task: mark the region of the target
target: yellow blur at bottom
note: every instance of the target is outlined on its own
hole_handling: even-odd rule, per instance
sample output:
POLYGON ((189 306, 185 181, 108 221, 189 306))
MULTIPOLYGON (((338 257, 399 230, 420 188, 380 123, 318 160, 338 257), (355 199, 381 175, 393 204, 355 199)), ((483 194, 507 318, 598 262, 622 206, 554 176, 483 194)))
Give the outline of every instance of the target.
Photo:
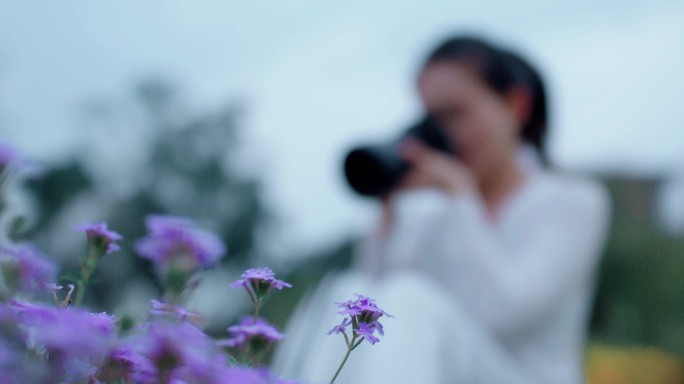
POLYGON ((587 384, 684 384, 684 362, 676 356, 655 348, 645 347, 616 347, 598 344, 591 344, 587 352, 587 384))

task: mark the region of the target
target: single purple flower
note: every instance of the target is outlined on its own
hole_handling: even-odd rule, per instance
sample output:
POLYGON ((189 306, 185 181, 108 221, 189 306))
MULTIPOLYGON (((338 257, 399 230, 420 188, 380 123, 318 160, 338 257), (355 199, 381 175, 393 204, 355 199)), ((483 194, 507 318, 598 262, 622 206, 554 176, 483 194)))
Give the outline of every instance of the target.
POLYGON ((338 314, 349 316, 344 318, 341 324, 334 327, 328 334, 336 334, 341 333, 347 336, 345 332, 347 326, 352 325, 353 334, 369 342, 372 344, 379 342, 379 338, 374 334, 384 335, 384 330, 382 324, 378 321, 382 316, 393 317, 377 306, 374 300, 362 295, 356 294, 357 300, 351 300, 336 304, 341 309, 338 314))
POLYGON ((384 334, 382 324, 378 321, 382 316, 392 317, 376 305, 374 300, 363 295, 355 294, 357 299, 335 304, 341 309, 337 314, 346 315, 341 324, 334 327, 327 334, 342 334, 345 340, 347 351, 340 365, 329 383, 334 383, 352 351, 357 347, 365 340, 373 345, 381 340, 375 335, 376 331, 380 336, 384 334), (351 325, 352 329, 351 337, 346 332, 346 327, 351 325))
POLYGON ((116 242, 121 240, 124 238, 115 231, 109 230, 106 223, 92 224, 87 222, 80 225, 75 228, 77 231, 86 233, 88 240, 92 243, 104 250, 106 254, 109 254, 120 250, 120 246, 116 242))
POLYGON ((87 312, 86 315, 91 328, 98 330, 101 334, 114 334, 117 319, 113 316, 108 314, 105 312, 95 313, 87 312))
POLYGON ((292 285, 282 280, 276 279, 274 272, 269 267, 264 267, 260 268, 253 268, 245 270, 239 279, 229 285, 234 288, 244 287, 248 292, 253 301, 257 301, 264 297, 274 288, 280 290, 284 288, 291 288, 292 285))
POLYGON ((159 375, 164 375, 171 378, 191 382, 215 382, 211 380, 221 368, 226 366, 225 359, 219 359, 220 355, 212 339, 190 323, 182 322, 155 321, 140 328, 138 332, 131 341, 137 353, 152 362, 159 375))
POLYGON ((191 220, 179 217, 160 215, 148 215, 145 222, 149 234, 137 242, 136 249, 140 256, 150 260, 162 269, 172 263, 177 268, 190 272, 198 268, 205 268, 213 266, 226 252, 225 246, 219 238, 210 232, 197 228, 191 220))
POLYGON ((283 339, 284 335, 278 331, 275 327, 263 319, 259 318, 254 323, 254 318, 250 317, 243 317, 238 325, 232 326, 227 329, 232 336, 230 339, 222 340, 217 342, 218 345, 233 348, 244 348, 249 345, 256 349, 262 349, 274 343, 283 339))
POLYGON ((357 299, 355 300, 351 300, 340 303, 336 303, 342 310, 337 313, 342 314, 346 314, 352 316, 360 316, 359 321, 368 322, 376 321, 383 315, 390 317, 394 317, 382 310, 375 304, 375 300, 356 293, 357 299))
POLYGON ((158 382, 156 368, 150 360, 136 352, 132 346, 123 343, 122 345, 112 350, 110 353, 106 363, 100 368, 97 374, 97 379, 107 382, 115 382, 120 381, 131 382, 139 384, 154 384, 158 382))

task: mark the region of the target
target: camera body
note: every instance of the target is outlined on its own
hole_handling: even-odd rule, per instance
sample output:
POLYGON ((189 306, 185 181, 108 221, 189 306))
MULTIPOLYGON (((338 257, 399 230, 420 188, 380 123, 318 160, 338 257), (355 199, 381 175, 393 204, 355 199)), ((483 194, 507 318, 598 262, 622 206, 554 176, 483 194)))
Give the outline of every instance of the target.
POLYGON ((435 119, 429 116, 425 116, 417 123, 411 126, 398 138, 388 143, 371 145, 363 145, 352 148, 347 154, 344 161, 344 173, 349 186, 358 194, 370 197, 380 197, 388 193, 397 186, 410 169, 410 164, 399 155, 397 145, 407 138, 413 138, 434 149, 451 154, 456 153, 445 134, 443 130, 435 119))

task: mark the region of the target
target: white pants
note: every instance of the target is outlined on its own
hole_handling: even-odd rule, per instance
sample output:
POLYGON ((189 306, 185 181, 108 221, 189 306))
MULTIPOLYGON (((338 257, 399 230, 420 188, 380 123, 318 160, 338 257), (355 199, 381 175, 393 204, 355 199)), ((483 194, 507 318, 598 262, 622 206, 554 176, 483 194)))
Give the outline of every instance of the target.
POLYGON ((340 384, 372 383, 405 384, 531 384, 498 343, 480 326, 474 322, 459 307, 456 300, 447 296, 423 276, 409 272, 397 272, 378 281, 356 272, 347 272, 340 275, 331 275, 325 278, 313 293, 298 306, 285 331, 287 337, 276 350, 273 367, 274 372, 284 378, 295 379, 307 384, 319 384, 328 383, 345 355, 346 347, 342 335, 325 335, 328 331, 343 319, 334 303, 354 299, 354 292, 375 298, 378 306, 396 318, 381 318, 386 333, 379 343, 372 345, 364 341, 351 355, 336 382, 340 384))

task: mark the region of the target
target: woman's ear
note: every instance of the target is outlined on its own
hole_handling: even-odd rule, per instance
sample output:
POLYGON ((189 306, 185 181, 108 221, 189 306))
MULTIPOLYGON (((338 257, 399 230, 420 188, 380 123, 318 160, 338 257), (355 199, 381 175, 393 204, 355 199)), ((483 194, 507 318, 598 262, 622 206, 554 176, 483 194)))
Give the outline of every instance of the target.
POLYGON ((507 101, 513 112, 519 122, 518 126, 522 128, 529 121, 532 111, 532 98, 528 89, 521 86, 513 86, 507 93, 507 101))

